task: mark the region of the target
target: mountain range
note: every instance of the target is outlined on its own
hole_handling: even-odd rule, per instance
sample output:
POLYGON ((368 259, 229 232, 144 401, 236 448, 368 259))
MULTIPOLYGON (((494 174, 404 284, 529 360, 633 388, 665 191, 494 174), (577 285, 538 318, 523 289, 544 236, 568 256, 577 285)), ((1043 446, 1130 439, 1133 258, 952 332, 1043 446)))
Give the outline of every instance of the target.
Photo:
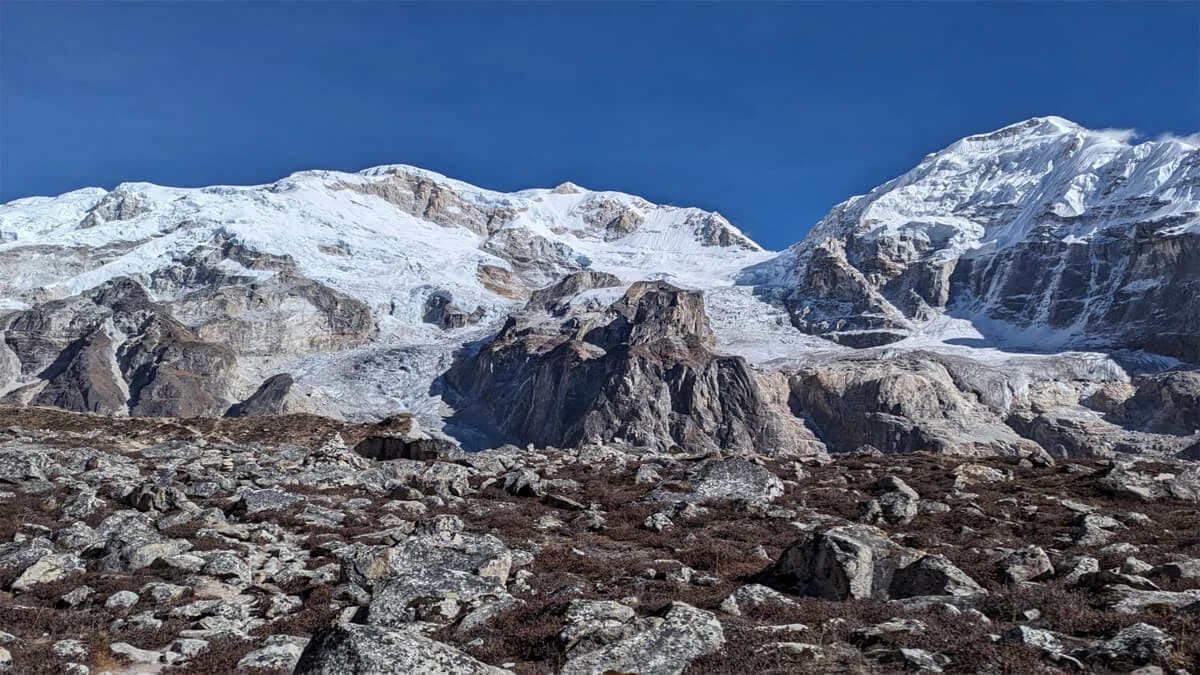
POLYGON ((1087 129, 1058 117, 1042 117, 962 139, 872 191, 837 204, 803 239, 782 252, 766 251, 718 213, 651 203, 639 197, 573 185, 500 194, 412 166, 382 166, 355 173, 307 170, 265 185, 173 188, 137 182, 0 204, 0 402, 114 415, 189 417, 309 412, 356 421, 413 412, 427 431, 480 449, 506 442, 571 447, 597 440, 802 457, 863 449, 983 454, 1088 456, 1122 452, 1200 456, 1200 244, 1200 150, 1180 138, 1132 144, 1127 133, 1087 129))

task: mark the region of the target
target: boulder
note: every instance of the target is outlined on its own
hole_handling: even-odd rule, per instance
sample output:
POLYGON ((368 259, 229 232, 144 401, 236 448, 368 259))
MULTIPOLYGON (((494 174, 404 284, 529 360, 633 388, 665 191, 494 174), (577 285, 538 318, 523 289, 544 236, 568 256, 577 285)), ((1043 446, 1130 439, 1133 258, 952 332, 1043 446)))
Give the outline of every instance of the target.
POLYGON ((884 532, 868 525, 852 524, 819 527, 807 533, 786 549, 773 566, 761 576, 765 584, 787 593, 837 600, 871 599, 878 600, 894 600, 925 596, 972 596, 987 592, 981 586, 944 557, 901 546, 890 540, 884 532))
POLYGON ((704 499, 717 499, 738 500, 762 504, 769 503, 784 493, 782 481, 769 470, 742 458, 706 461, 688 474, 695 493, 704 499))
POLYGON ((1053 574, 1054 570, 1053 565, 1047 553, 1039 546, 1029 546, 1010 553, 1001 558, 997 564, 1005 578, 1011 583, 1018 583, 1032 580, 1053 574))
POLYGON ((725 643, 724 633, 720 623, 712 613, 676 601, 670 605, 662 618, 643 630, 590 651, 574 650, 562 668, 561 675, 601 675, 612 672, 635 673, 642 675, 679 675, 696 659, 719 650, 725 643))
POLYGON ((1144 665, 1162 662, 1169 658, 1175 641, 1157 627, 1143 623, 1137 623, 1121 629, 1115 635, 1082 652, 1086 659, 1102 662, 1108 668, 1119 671, 1129 671, 1144 665))
POLYGON ((369 673, 381 675, 504 675, 511 671, 489 666, 450 646, 428 638, 415 631, 349 624, 342 625, 317 630, 302 652, 293 672, 297 675, 344 675, 348 673, 369 673))
POLYGON ((895 598, 905 598, 923 596, 973 596, 986 595, 987 591, 977 582, 943 556, 935 554, 929 554, 906 566, 895 570, 889 589, 889 596, 895 598))

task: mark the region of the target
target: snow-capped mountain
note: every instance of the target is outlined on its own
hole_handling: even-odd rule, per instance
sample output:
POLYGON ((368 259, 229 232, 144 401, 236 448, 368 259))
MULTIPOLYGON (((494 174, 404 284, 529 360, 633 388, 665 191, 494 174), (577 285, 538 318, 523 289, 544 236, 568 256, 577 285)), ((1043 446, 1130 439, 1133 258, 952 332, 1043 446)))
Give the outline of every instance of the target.
POLYGON ((51 198, 25 198, 0 207, 0 339, 0 394, 17 401, 62 405, 112 413, 217 414, 249 395, 269 376, 284 371, 302 382, 304 408, 339 414, 418 408, 435 415, 438 401, 427 390, 454 350, 523 304, 531 290, 549 285, 566 273, 586 268, 615 274, 626 283, 657 278, 693 288, 727 284, 741 267, 771 257, 717 213, 654 204, 626 193, 589 191, 569 184, 508 194, 489 191, 409 166, 385 166, 354 173, 315 171, 299 173, 268 185, 185 189, 130 182, 110 191, 86 189, 51 198), (224 365, 155 393, 152 373, 191 372, 178 363, 202 358, 162 353, 166 345, 210 344, 203 357, 224 365), (141 346, 148 314, 169 325, 172 338, 141 346), (105 385, 78 390, 81 370, 105 385))
MULTIPOLYGON (((1129 381, 1126 372, 1105 354, 1033 355, 1014 353, 1102 347, 1200 361, 1200 151, 1174 138, 1132 145, 1126 133, 1089 130, 1050 116, 963 139, 874 190, 837 205, 803 240, 780 254, 764 250, 716 212, 654 204, 626 193, 590 191, 571 184, 507 193, 491 191, 410 166, 384 166, 355 173, 308 171, 260 186, 183 189, 136 183, 0 204, 0 404, 43 404, 108 414, 185 416, 300 411, 355 418, 410 411, 435 428, 462 409, 453 397, 466 390, 490 416, 556 409, 560 393, 591 398, 567 405, 579 417, 550 443, 596 437, 667 435, 715 445, 820 444, 794 414, 796 404, 827 433, 840 424, 862 432, 837 435, 839 445, 888 443, 916 447, 1027 449, 1029 437, 1061 439, 1056 425, 1031 416, 1018 435, 1007 421, 1040 395, 1041 382, 1072 381, 1052 402, 1077 408, 1102 385, 1129 381), (893 412, 899 399, 934 395, 938 420, 932 431, 908 424, 900 437, 888 411, 876 427, 844 417, 843 403, 854 397, 893 412), (562 363, 585 364, 594 381, 554 380, 562 363), (620 410, 637 410, 638 428, 599 429, 620 410), (523 399, 513 404, 475 386, 490 377, 523 399), (902 381, 898 384, 861 387, 860 378, 902 381), (686 314, 690 328, 679 332, 667 324, 686 314), (975 421, 988 419, 982 446, 975 421)), ((1147 364, 1179 364, 1156 356, 1136 356, 1147 364)), ((494 426, 526 430, 525 418, 494 426)))
POLYGON ((1088 130, 1059 117, 1031 119, 990 133, 968 137, 926 157, 916 168, 866 194, 838 204, 807 236, 776 261, 746 276, 791 289, 785 299, 797 328, 853 345, 889 343, 910 333, 922 323, 946 309, 996 333, 1027 332, 1044 346, 1115 343, 1195 359, 1200 356, 1200 306, 1196 292, 1200 274, 1200 152, 1194 144, 1173 138, 1130 145, 1128 132, 1088 130))

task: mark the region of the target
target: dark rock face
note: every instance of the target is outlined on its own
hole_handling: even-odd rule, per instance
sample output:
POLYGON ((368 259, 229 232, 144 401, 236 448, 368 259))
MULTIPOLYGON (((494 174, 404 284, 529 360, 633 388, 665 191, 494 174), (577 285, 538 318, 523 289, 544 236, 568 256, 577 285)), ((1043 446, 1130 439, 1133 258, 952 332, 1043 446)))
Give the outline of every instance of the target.
MULTIPOLYGON (((357 345, 373 336, 377 329, 369 308, 363 303, 295 273, 295 265, 291 258, 262 254, 225 239, 218 238, 185 254, 177 263, 140 279, 120 277, 80 294, 0 316, 0 389, 15 381, 23 384, 4 397, 10 402, 61 407, 77 411, 145 416, 220 416, 238 399, 239 356, 298 354, 357 345), (262 278, 228 272, 227 262, 268 276, 262 278)), ((273 414, 287 411, 285 401, 293 383, 290 378, 274 377, 235 411, 244 414, 273 414)))
POLYGON ((797 266, 793 289, 782 299, 789 312, 792 324, 803 332, 818 335, 847 346, 861 348, 886 344, 903 338, 910 326, 904 315, 889 303, 865 275, 848 261, 843 243, 832 239, 820 243, 807 252, 805 262, 797 266))
POLYGON ((1080 327, 1091 341, 1170 355, 1188 361, 1200 360, 1200 258, 1200 235, 1161 235, 1151 223, 1131 229, 1106 231, 1084 244, 1036 235, 993 256, 960 260, 952 281, 957 296, 965 306, 985 311, 989 316, 1022 326, 1043 325, 1058 328, 1080 327))
POLYGON ((102 328, 81 340, 65 365, 49 379, 45 387, 33 399, 34 405, 46 405, 79 411, 110 415, 124 412, 128 395, 125 383, 121 377, 112 340, 102 328))
POLYGON ((423 321, 436 325, 445 330, 450 330, 464 327, 468 325, 477 323, 482 317, 484 312, 483 308, 479 308, 469 313, 453 304, 452 295, 446 292, 435 292, 426 300, 423 321))
POLYGON ((228 416, 248 416, 277 415, 287 412, 287 398, 294 384, 294 379, 289 373, 282 373, 272 376, 265 380, 251 397, 230 409, 228 416))
POLYGON ((524 325, 514 318, 479 353, 451 368, 446 379, 489 417, 504 432, 524 442, 562 446, 576 445, 593 440, 620 439, 657 446, 673 443, 686 447, 756 449, 763 451, 783 445, 787 440, 786 422, 769 408, 748 364, 742 358, 717 355, 710 350, 713 340, 700 293, 682 290, 661 282, 638 282, 600 317, 572 317, 560 326, 524 325))
POLYGON ((1176 371, 1146 376, 1141 380, 1134 395, 1123 403, 1113 416, 1119 420, 1151 432, 1182 435, 1189 435, 1200 430, 1200 371, 1176 371))
POLYGON ((122 277, 83 294, 8 316, 5 340, 21 362, 23 372, 46 381, 31 398, 34 403, 109 414, 126 411, 133 415, 186 417, 220 415, 230 406, 229 390, 237 358, 232 351, 223 345, 202 341, 194 332, 171 317, 165 308, 151 301, 144 288, 132 279, 122 277), (120 344, 116 345, 109 332, 119 336, 120 344))
POLYGON ((1162 234, 1150 223, 1131 228, 1113 228, 1085 241, 1071 239, 1049 227, 1032 233, 1027 239, 998 251, 984 248, 962 256, 941 254, 928 241, 912 239, 904 233, 880 237, 848 235, 843 238, 804 242, 796 253, 784 302, 797 329, 854 347, 875 346, 903 338, 911 328, 910 320, 926 320, 939 311, 985 316, 1021 328, 1050 328, 1086 335, 1080 345, 1143 349, 1193 362, 1200 358, 1200 235, 1162 234))

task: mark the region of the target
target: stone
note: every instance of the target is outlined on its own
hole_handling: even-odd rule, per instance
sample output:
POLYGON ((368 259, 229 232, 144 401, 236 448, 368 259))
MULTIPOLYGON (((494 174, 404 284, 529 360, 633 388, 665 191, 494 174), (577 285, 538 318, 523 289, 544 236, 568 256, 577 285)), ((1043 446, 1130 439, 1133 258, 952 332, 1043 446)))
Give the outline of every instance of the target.
POLYGON ((657 532, 660 532, 674 525, 671 519, 665 512, 657 512, 647 517, 642 524, 643 528, 657 532))
POLYGON ((586 653, 631 636, 641 628, 635 621, 636 611, 627 605, 611 601, 581 600, 571 600, 566 613, 566 624, 557 636, 565 653, 570 658, 575 652, 586 653))
POLYGON ((924 633, 927 629, 926 624, 922 621, 910 619, 893 619, 888 621, 856 629, 850 633, 849 638, 850 643, 861 648, 869 647, 907 634, 924 633))
POLYGON ((304 499, 301 496, 276 489, 267 489, 263 490, 250 490, 243 493, 232 509, 236 512, 251 515, 264 512, 275 512, 287 510, 304 499))
POLYGON ((277 634, 267 637, 262 647, 250 652, 237 662, 237 669, 248 669, 253 668, 273 670, 280 670, 290 672, 294 670, 309 640, 308 638, 277 634))
POLYGON ((724 599, 720 605, 720 610, 724 613, 740 617, 744 612, 760 607, 773 604, 780 605, 796 605, 795 600, 766 586, 755 584, 747 584, 740 587, 724 599))
POLYGON ((1171 579, 1200 579, 1200 559, 1193 558, 1181 561, 1163 564, 1153 568, 1149 573, 1156 576, 1162 576, 1171 579))
POLYGON ((78 557, 72 554, 51 554, 42 557, 23 571, 11 584, 10 589, 17 592, 25 592, 37 585, 55 582, 85 572, 85 563, 78 557))
POLYGON ((1016 625, 1001 636, 1001 643, 1025 645, 1038 648, 1045 653, 1060 653, 1064 651, 1064 646, 1057 636, 1050 631, 1023 625, 1016 625))
POLYGON ((1053 565, 1044 549, 1037 546, 1029 546, 1009 553, 1002 558, 997 563, 1006 580, 1011 583, 1017 583, 1037 579, 1044 576, 1053 574, 1054 570, 1053 565))
POLYGON ((132 591, 125 590, 116 592, 109 596, 105 602, 105 607, 111 611, 122 612, 131 609, 140 601, 140 597, 132 591))
POLYGON ((876 487, 881 493, 874 501, 877 506, 866 522, 882 522, 891 525, 901 526, 911 523, 918 513, 918 507, 920 500, 919 494, 902 480, 894 476, 884 476, 877 482, 876 487))
POLYGON ((1096 483, 1101 489, 1113 495, 1149 502, 1171 499, 1187 501, 1200 501, 1200 469, 1192 468, 1183 469, 1178 473, 1155 475, 1139 472, 1129 463, 1116 462, 1096 483))
POLYGON ((425 637, 414 631, 350 624, 343 624, 318 630, 304 649, 293 672, 297 675, 343 675, 347 673, 371 673, 381 675, 507 675, 510 671, 487 665, 448 645, 425 637))
MULTIPOLYGON (((922 552, 897 545, 888 538, 885 533, 871 526, 854 524, 820 527, 806 534, 786 549, 774 565, 764 576, 768 585, 784 592, 836 600, 861 599, 885 600, 891 598, 893 578, 897 570, 906 567, 925 556, 922 552)), ((913 579, 920 577, 914 569, 913 579)), ((897 588, 897 593, 907 589, 897 588)))
POLYGON ((158 664, 162 659, 163 654, 157 651, 140 649, 124 642, 118 642, 110 645, 109 649, 113 654, 119 658, 134 664, 158 664))
POLYGON ((52 652, 58 657, 69 660, 84 660, 89 654, 88 646, 83 642, 75 639, 65 639, 55 642, 52 646, 52 652))
POLYGON ((1116 634, 1085 651, 1089 659, 1103 662, 1108 668, 1125 671, 1168 659, 1172 651, 1174 640, 1157 627, 1142 623, 1137 623, 1121 629, 1116 634))
POLYGON ((889 596, 895 598, 907 598, 919 596, 978 596, 987 595, 987 590, 943 556, 931 553, 904 567, 897 569, 893 575, 889 589, 889 596))
POLYGON ((632 635, 589 651, 575 650, 560 670, 561 675, 599 675, 610 672, 638 673, 642 675, 679 675, 696 659, 716 651, 724 645, 725 639, 721 624, 712 613, 678 602, 670 604, 662 620, 647 629, 639 631, 632 635))
POLYGON ((1133 614, 1149 608, 1159 608, 1171 610, 1178 610, 1200 602, 1200 589, 1176 592, 1157 590, 1139 590, 1123 584, 1116 584, 1104 588, 1102 598, 1103 606, 1114 611, 1133 614))
POLYGON ((783 485, 781 480, 769 470, 742 458, 735 458, 727 460, 706 462, 688 474, 695 493, 704 499, 717 499, 740 500, 763 504, 770 502, 783 494, 783 485))

